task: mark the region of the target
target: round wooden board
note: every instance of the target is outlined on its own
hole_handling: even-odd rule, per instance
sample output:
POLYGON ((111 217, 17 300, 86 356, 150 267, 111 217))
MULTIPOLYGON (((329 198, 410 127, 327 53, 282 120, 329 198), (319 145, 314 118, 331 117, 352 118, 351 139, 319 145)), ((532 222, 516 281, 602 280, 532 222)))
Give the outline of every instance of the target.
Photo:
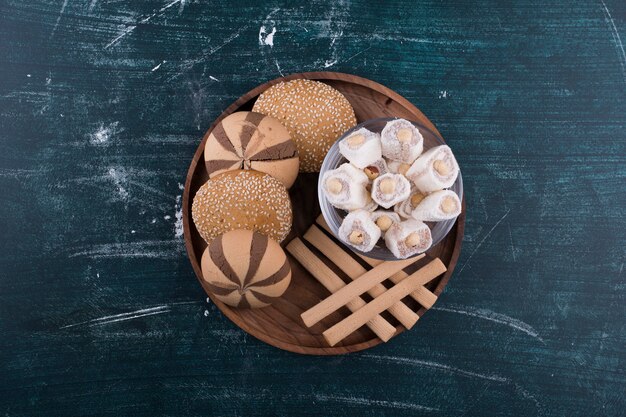
MULTIPOLYGON (((331 355, 360 351, 383 342, 365 325, 334 347, 330 347, 321 334, 327 327, 347 316, 350 312, 344 307, 311 328, 307 328, 300 318, 300 314, 328 296, 329 292, 293 258, 288 254, 292 270, 292 281, 288 290, 274 305, 260 309, 236 309, 226 305, 214 298, 204 285, 199 261, 207 245, 200 236, 191 220, 191 205, 193 197, 199 188, 208 178, 204 163, 203 151, 206 139, 217 123, 233 112, 251 109, 256 98, 265 90, 278 82, 302 78, 321 81, 330 85, 345 95, 354 108, 358 122, 380 117, 399 117, 420 122, 441 136, 432 123, 415 106, 395 92, 373 81, 352 75, 332 72, 311 72, 291 75, 264 83, 239 98, 218 117, 204 136, 194 156, 188 171, 183 197, 183 217, 186 248, 192 265, 198 279, 211 299, 227 317, 246 332, 275 347, 302 354, 331 355)), ((294 238, 301 236, 315 221, 320 212, 317 196, 317 174, 301 174, 290 191, 293 208, 294 221, 291 233, 283 243, 283 247, 294 238)), ((455 268, 460 252, 465 220, 465 197, 462 213, 446 238, 427 252, 427 258, 439 257, 448 268, 447 272, 430 282, 427 287, 439 297, 455 268)), ((408 296, 403 301, 421 317, 426 310, 408 296)), ((396 327, 396 336, 405 329, 386 311, 383 316, 396 327)), ((348 282, 347 277, 331 263, 327 262, 332 269, 348 282)), ((324 257, 313 249, 325 261, 324 257)))

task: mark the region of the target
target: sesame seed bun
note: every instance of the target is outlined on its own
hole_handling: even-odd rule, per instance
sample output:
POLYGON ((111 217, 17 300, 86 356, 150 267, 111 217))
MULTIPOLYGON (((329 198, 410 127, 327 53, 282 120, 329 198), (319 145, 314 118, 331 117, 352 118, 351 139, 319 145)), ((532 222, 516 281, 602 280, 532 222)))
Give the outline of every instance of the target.
POLYGON ((292 209, 290 199, 285 187, 280 181, 268 174, 252 170, 235 170, 225 172, 210 179, 200 188, 194 197, 192 205, 192 218, 197 229, 204 240, 209 243, 218 236, 232 230, 242 229, 255 231, 279 242, 285 239, 291 229, 292 219, 292 209))
POLYGON ((271 116, 277 119, 290 131, 291 135, 297 146, 300 158, 300 172, 318 172, 324 159, 332 144, 345 132, 356 125, 356 117, 352 107, 344 95, 328 85, 321 82, 303 79, 279 83, 271 87, 261 94, 253 107, 253 111, 271 116))

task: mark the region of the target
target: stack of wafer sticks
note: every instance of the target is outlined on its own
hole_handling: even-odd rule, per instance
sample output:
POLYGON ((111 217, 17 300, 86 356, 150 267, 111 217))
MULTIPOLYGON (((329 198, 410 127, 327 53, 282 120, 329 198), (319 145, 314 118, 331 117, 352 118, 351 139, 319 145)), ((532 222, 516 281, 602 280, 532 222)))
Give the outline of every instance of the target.
POLYGON ((406 328, 410 330, 420 317, 401 300, 405 297, 410 296, 426 309, 432 308, 438 297, 423 286, 447 270, 445 266, 437 257, 409 276, 403 269, 423 258, 424 254, 411 259, 396 261, 382 261, 366 257, 360 256, 372 269, 368 270, 351 255, 352 251, 341 244, 337 243, 320 229, 330 230, 321 215, 317 220, 318 225, 313 225, 302 237, 345 273, 352 281, 346 284, 324 261, 320 259, 298 237, 290 242, 286 249, 332 294, 300 315, 306 327, 311 327, 345 305, 352 313, 323 332, 324 338, 332 347, 365 324, 381 339, 386 342, 396 334, 396 328, 380 314, 386 310, 406 328), (366 292, 372 297, 372 301, 367 302, 360 296, 366 292), (394 285, 388 289, 382 284, 388 278, 394 285))

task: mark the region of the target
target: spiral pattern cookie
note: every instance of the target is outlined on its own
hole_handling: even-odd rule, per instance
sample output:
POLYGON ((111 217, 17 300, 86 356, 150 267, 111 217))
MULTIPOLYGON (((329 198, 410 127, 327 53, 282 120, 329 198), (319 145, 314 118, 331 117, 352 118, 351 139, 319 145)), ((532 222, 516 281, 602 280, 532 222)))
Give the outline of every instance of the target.
POLYGON ((217 299, 233 307, 246 308, 258 308, 270 305, 287 290, 291 280, 291 268, 286 256, 279 244, 262 234, 246 230, 234 230, 214 239, 204 252, 201 261, 202 276, 206 287, 217 299))
POLYGON ((298 174, 299 160, 295 143, 291 140, 289 131, 275 118, 254 112, 237 112, 228 116, 216 125, 207 138, 204 151, 205 165, 210 178, 229 170, 246 169, 251 169, 267 173, 280 180, 288 189, 293 184, 298 174))

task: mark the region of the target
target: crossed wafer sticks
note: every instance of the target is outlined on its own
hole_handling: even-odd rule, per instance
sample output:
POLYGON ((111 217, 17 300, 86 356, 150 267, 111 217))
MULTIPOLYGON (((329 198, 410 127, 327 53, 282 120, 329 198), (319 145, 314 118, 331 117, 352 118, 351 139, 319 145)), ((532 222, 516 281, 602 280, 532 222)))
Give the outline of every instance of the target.
MULTIPOLYGON (((437 300, 437 296, 423 286, 447 270, 438 257, 411 275, 404 272, 404 268, 424 257, 424 254, 411 259, 398 261, 382 261, 362 256, 363 260, 373 268, 368 271, 348 253, 346 249, 337 244, 314 224, 303 237, 346 274, 353 281, 347 284, 337 275, 298 238, 290 242, 287 249, 315 278, 331 292, 330 296, 300 315, 307 328, 312 326, 344 305, 350 309, 352 314, 324 331, 323 335, 329 345, 333 346, 365 324, 382 340, 386 342, 394 335, 396 330, 380 313, 387 310, 404 326, 409 330, 420 317, 400 300, 409 295, 427 309, 432 307, 437 300), (359 296, 366 292, 374 299, 367 303, 359 296), (388 279, 395 285, 388 289, 381 283, 388 279)), ((321 215, 317 220, 318 226, 330 231, 321 215)))

